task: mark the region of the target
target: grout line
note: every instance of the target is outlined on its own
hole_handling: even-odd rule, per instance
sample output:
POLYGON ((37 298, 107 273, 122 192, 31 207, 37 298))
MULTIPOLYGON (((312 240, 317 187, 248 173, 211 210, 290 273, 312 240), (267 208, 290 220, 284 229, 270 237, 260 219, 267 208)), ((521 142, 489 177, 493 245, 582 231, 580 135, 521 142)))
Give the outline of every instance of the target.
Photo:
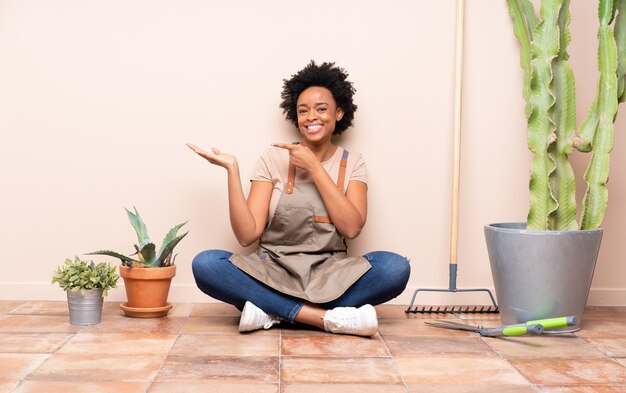
POLYGON ((385 347, 390 358, 393 370, 399 375, 402 382, 402 383, 406 389, 407 392, 411 392, 411 390, 407 382, 396 361, 396 359, 392 354, 388 346, 384 336, 379 332, 378 332, 385 347))
POLYGON ((281 380, 282 378, 282 348, 283 332, 282 327, 279 332, 278 339, 278 369, 277 376, 278 380, 277 383, 277 392, 280 393, 282 392, 281 380))
POLYGON ((591 341, 592 337, 586 337, 576 336, 581 338, 586 342, 605 356, 610 359, 615 361, 619 364, 621 364, 617 360, 618 357, 613 355, 599 347, 591 341))
POLYGON ((176 334, 176 338, 167 352, 164 357, 163 360, 152 377, 147 381, 148 383, 145 392, 146 393, 148 392, 155 381, 156 378, 163 369, 166 362, 172 350, 180 338, 184 329, 190 318, 192 312, 195 307, 195 303, 192 303, 193 306, 188 316, 184 316, 185 320, 180 329, 176 334))
POLYGON ((493 352, 507 364, 528 383, 531 387, 535 385, 522 373, 505 357, 493 347, 490 345, 488 340, 485 340, 485 337, 479 336, 480 340, 484 342, 493 352))

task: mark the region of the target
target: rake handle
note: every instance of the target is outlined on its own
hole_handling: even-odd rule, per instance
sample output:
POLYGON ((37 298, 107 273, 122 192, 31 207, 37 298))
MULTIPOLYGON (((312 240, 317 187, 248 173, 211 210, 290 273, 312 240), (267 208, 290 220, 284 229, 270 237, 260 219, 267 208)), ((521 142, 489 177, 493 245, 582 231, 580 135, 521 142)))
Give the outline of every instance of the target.
MULTIPOLYGON (((463 57, 464 17, 464 0, 456 0, 456 23, 455 46, 455 63, 454 86, 454 117, 452 183, 451 220, 450 253, 450 267, 457 264, 458 248, 459 216, 460 167, 461 143, 462 103, 462 79, 463 57)), ((456 268, 454 272, 454 281, 456 281, 456 268)), ((452 273, 451 275, 451 284, 452 282, 452 273)), ((457 288, 455 283, 454 288, 457 288)))

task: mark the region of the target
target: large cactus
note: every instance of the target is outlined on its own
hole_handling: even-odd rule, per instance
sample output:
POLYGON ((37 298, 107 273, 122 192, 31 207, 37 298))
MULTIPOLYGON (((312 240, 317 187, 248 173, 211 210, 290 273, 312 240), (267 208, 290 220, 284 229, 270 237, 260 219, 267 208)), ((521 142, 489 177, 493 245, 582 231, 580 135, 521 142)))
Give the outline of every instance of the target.
POLYGON ((523 95, 527 103, 525 110, 528 123, 528 145, 533 155, 531 164, 530 191, 530 207, 526 227, 531 230, 563 230, 592 229, 600 226, 606 210, 609 155, 613 145, 614 124, 618 103, 626 100, 625 76, 626 72, 626 0, 599 0, 598 57, 599 80, 596 97, 580 127, 576 130, 575 84, 573 72, 568 63, 569 56, 566 49, 570 41, 569 23, 570 19, 570 0, 542 0, 538 16, 529 0, 507 0, 509 11, 514 23, 514 32, 520 43, 520 64, 524 71, 523 95), (584 152, 593 152, 584 178, 587 183, 587 190, 583 200, 580 225, 576 218, 577 211, 574 173, 568 159, 574 149, 584 152))

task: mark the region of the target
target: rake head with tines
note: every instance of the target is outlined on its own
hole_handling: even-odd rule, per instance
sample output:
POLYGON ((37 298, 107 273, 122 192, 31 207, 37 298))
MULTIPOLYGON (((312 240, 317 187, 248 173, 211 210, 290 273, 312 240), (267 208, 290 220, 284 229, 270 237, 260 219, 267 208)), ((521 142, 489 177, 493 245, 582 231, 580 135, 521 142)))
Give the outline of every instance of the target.
POLYGON ((408 307, 405 311, 407 313, 477 313, 481 314, 494 313, 500 313, 494 297, 490 290, 485 288, 463 289, 456 288, 457 264, 449 264, 450 274, 449 287, 446 289, 420 288, 415 290, 414 294, 408 307), (492 305, 475 305, 461 306, 457 305, 435 306, 413 306, 417 293, 420 292, 445 292, 449 293, 468 292, 485 292, 489 295, 492 305))
POLYGON ((498 313, 499 311, 497 306, 489 305, 475 305, 471 306, 467 305, 459 306, 441 306, 424 305, 412 307, 406 310, 407 313, 449 314, 475 313, 482 314, 489 314, 498 313))

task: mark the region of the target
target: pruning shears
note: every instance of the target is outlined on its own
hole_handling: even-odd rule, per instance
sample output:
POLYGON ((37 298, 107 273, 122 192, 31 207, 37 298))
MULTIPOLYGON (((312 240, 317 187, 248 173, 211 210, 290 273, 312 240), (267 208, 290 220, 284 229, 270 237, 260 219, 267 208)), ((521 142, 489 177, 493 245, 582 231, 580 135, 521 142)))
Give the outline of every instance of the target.
POLYGON ((504 325, 492 328, 481 326, 475 326, 453 321, 443 320, 437 320, 433 322, 428 321, 423 323, 427 325, 435 327, 475 332, 484 337, 511 336, 520 336, 528 334, 541 334, 546 330, 568 326, 572 326, 576 324, 576 320, 575 316, 561 317, 529 321, 524 323, 509 325, 504 325))

